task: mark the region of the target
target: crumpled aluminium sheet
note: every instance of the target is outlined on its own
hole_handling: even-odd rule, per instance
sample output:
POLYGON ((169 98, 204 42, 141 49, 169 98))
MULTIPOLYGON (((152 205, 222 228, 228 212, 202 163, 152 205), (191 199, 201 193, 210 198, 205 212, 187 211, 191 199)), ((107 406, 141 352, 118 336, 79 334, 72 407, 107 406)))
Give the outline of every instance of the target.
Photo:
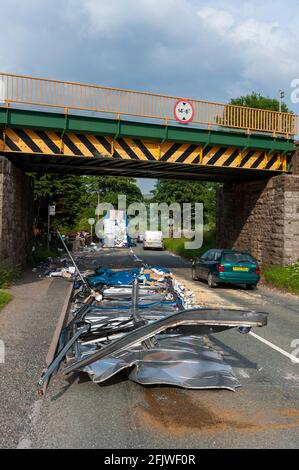
MULTIPOLYGON (((123 321, 131 319, 133 323, 132 314, 132 310, 130 305, 129 308, 123 308, 123 306, 115 308, 108 307, 106 308, 97 307, 93 309, 91 308, 89 313, 87 313, 85 317, 85 321, 92 323, 94 323, 105 320, 108 322, 123 321)), ((162 303, 153 303, 151 307, 142 306, 138 311, 141 314, 141 318, 147 322, 154 321, 158 319, 177 312, 178 310, 175 304, 171 302, 166 302, 162 303)))
POLYGON ((116 355, 152 338, 165 331, 171 329, 176 329, 177 333, 183 327, 187 326, 210 327, 213 331, 213 328, 222 328, 262 326, 267 325, 267 314, 260 312, 226 309, 216 309, 207 308, 203 309, 195 309, 183 310, 165 317, 162 317, 153 322, 147 323, 134 329, 118 338, 86 357, 77 359, 65 368, 66 375, 76 370, 78 370, 101 359, 116 355))
MULTIPOLYGON (((203 389, 220 388, 235 391, 236 388, 241 386, 231 367, 223 361, 222 356, 216 351, 208 346, 203 336, 186 336, 174 334, 157 335, 155 347, 145 350, 141 344, 113 356, 99 360, 81 369, 88 374, 93 382, 102 383, 123 369, 129 369, 128 374, 129 379, 143 385, 164 384, 193 389, 203 389)), ((80 345, 82 357, 94 352, 94 345, 80 345)))

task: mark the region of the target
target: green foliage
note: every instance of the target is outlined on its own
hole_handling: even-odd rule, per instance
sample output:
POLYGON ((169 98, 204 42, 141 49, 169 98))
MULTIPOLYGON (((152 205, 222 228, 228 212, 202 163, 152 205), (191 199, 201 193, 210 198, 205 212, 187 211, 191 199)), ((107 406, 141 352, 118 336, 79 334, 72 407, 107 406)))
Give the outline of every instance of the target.
POLYGON ((86 207, 90 206, 91 200, 94 207, 97 203, 99 193, 99 201, 110 203, 116 208, 118 204, 118 195, 125 195, 127 200, 127 205, 136 202, 143 202, 143 197, 141 191, 137 185, 134 178, 120 177, 99 177, 93 176, 84 178, 85 195, 84 193, 86 207))
POLYGON ((272 284, 277 287, 299 295, 299 259, 297 262, 291 265, 287 266, 266 266, 262 268, 262 273, 266 281, 272 284))
MULTIPOLYGON (((72 226, 72 231, 78 232, 82 230, 89 231, 90 231, 90 226, 88 222, 89 217, 90 218, 95 218, 95 214, 96 202, 95 205, 90 207, 86 207, 81 210, 76 219, 74 224, 72 226)), ((66 226, 65 228, 61 227, 61 232, 64 233, 68 231, 68 229, 66 226)))
POLYGON ((215 226, 216 208, 216 190, 218 185, 217 183, 203 182, 193 182, 173 180, 158 180, 157 184, 152 192, 153 197, 152 202, 162 203, 163 202, 169 204, 176 202, 182 206, 184 202, 193 204, 198 203, 203 203, 204 211, 204 223, 211 227, 215 226))
POLYGON ((135 179, 122 177, 72 176, 73 175, 32 174, 34 181, 35 217, 35 226, 39 229, 45 232, 47 227, 48 209, 49 204, 56 204, 56 216, 51 218, 51 223, 52 231, 59 229, 63 231, 90 229, 88 219, 95 216, 95 211, 98 201, 98 194, 100 202, 107 202, 113 204, 117 209, 118 201, 118 194, 124 194, 127 198, 127 204, 131 204, 132 202, 143 201, 142 193, 136 184, 135 179))
POLYGON ((118 177, 105 177, 87 176, 82 178, 84 191, 83 191, 81 199, 81 209, 79 212, 73 227, 76 230, 91 230, 87 219, 95 217, 95 210, 98 203, 109 203, 113 205, 116 210, 118 206, 118 195, 126 195, 126 202, 127 206, 132 203, 137 202, 143 202, 143 197, 140 188, 137 186, 134 178, 118 177))
POLYGON ((203 244, 201 248, 195 249, 186 249, 184 246, 185 242, 189 242, 192 241, 184 238, 176 239, 164 239, 163 241, 166 249, 170 251, 186 258, 193 259, 197 257, 200 257, 203 253, 209 249, 215 248, 216 244, 215 237, 215 233, 214 229, 209 231, 204 231, 203 238, 203 244))
POLYGON ((46 246, 42 246, 40 247, 39 247, 32 253, 31 262, 35 264, 45 261, 49 258, 55 258, 61 256, 63 256, 63 253, 59 252, 58 250, 54 248, 50 248, 49 251, 46 246))
POLYGON ((9 292, 0 291, 0 310, 9 302, 10 302, 13 298, 12 294, 8 293, 9 292))
POLYGON ((43 228, 47 225, 47 213, 49 204, 56 204, 56 215, 52 222, 54 227, 60 224, 71 226, 74 222, 81 207, 81 199, 83 186, 82 177, 46 174, 40 175, 33 174, 34 184, 35 213, 37 226, 43 228))
POLYGON ((17 280, 20 276, 21 272, 21 268, 18 266, 14 268, 9 268, 4 266, 0 266, 0 288, 8 288, 13 281, 17 280))
MULTIPOLYGON (((265 97, 258 93, 254 92, 250 94, 246 95, 230 100, 230 104, 238 106, 243 106, 247 107, 263 109, 275 111, 279 111, 279 101, 276 99, 265 97)), ((282 112, 287 112, 287 113, 291 112, 285 103, 282 103, 282 109, 281 107, 282 112)))

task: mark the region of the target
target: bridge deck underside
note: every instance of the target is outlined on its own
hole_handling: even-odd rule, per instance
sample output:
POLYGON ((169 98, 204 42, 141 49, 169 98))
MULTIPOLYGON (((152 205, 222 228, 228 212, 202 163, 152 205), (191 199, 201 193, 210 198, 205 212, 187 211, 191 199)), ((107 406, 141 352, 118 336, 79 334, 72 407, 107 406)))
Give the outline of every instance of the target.
POLYGON ((275 138, 263 135, 250 135, 222 130, 207 130, 173 126, 154 125, 149 123, 133 122, 73 115, 66 115, 0 107, 0 154, 4 155, 25 171, 50 172, 63 174, 114 175, 156 178, 169 178, 193 180, 204 180, 224 182, 257 180, 288 172, 290 168, 289 164, 294 148, 293 140, 279 137, 275 138))
POLYGON ((7 153, 5 156, 24 171, 28 172, 88 175, 96 175, 100 176, 107 175, 130 176, 137 177, 179 179, 224 182, 234 182, 251 181, 259 179, 269 178, 276 175, 281 174, 281 171, 266 170, 256 171, 244 168, 217 167, 212 165, 207 165, 172 163, 157 161, 144 161, 128 160, 105 158, 100 157, 94 158, 62 156, 55 156, 32 154, 23 154, 7 153))

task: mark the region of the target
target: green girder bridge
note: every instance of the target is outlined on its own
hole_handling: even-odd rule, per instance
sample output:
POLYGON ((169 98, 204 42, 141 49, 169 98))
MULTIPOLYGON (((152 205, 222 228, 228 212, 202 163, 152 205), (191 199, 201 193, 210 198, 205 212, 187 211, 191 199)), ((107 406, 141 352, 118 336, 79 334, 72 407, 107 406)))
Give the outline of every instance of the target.
POLYGON ((0 74, 0 153, 25 171, 50 172, 73 174, 113 175, 231 182, 254 180, 291 172, 293 155, 295 150, 294 137, 297 133, 297 116, 293 114, 173 97, 141 92, 7 74, 0 74))

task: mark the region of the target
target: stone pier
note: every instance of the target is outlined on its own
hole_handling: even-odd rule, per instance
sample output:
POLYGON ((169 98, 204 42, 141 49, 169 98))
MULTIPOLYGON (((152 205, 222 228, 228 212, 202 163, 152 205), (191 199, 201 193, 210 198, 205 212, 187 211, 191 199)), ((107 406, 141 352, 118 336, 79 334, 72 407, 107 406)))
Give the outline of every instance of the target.
POLYGON ((284 174, 265 180, 243 183, 224 184, 219 190, 217 196, 217 246, 224 248, 234 248, 248 251, 263 264, 289 264, 299 259, 299 175, 284 174))
POLYGON ((4 157, 0 156, 0 266, 16 267, 16 266, 25 266, 31 247, 32 219, 33 200, 32 183, 31 178, 22 171, 13 165, 4 157))

